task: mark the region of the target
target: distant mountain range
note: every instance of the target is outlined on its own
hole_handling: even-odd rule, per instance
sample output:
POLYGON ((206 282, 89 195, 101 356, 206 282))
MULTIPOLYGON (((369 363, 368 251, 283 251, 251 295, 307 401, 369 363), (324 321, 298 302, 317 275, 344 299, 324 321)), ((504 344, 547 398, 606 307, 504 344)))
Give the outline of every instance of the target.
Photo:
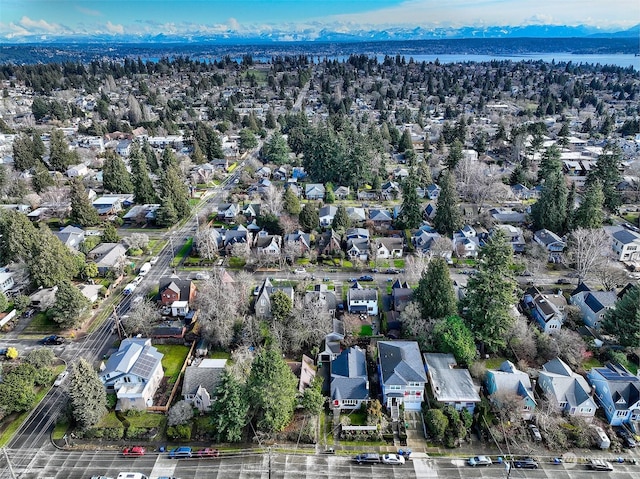
POLYGON ((640 23, 632 28, 622 31, 605 31, 594 26, 580 25, 576 26, 552 25, 504 26, 447 28, 395 28, 384 30, 352 30, 345 33, 326 28, 318 30, 310 29, 294 32, 287 30, 273 30, 267 33, 236 31, 230 30, 213 33, 207 32, 199 32, 172 34, 138 35, 83 34, 54 36, 28 35, 9 39, 0 35, 0 44, 98 43, 107 42, 130 43, 175 43, 256 44, 286 42, 312 42, 316 43, 335 42, 353 43, 358 42, 463 39, 522 38, 640 38, 640 23))

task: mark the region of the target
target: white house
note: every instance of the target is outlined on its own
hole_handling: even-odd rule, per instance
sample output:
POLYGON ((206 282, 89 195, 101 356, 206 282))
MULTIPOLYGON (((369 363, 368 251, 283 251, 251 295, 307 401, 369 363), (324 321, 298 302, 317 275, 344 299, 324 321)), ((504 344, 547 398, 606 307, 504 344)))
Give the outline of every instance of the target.
POLYGON ((539 374, 538 384, 545 394, 547 398, 553 402, 559 411, 563 411, 572 416, 579 416, 590 419, 595 415, 597 406, 592 396, 591 388, 584 377, 572 371, 570 367, 560 359, 556 358, 543 365, 543 369, 539 374))
POLYGON ((348 311, 351 313, 355 313, 366 314, 370 316, 376 316, 378 313, 378 294, 377 289, 371 288, 363 288, 356 282, 352 287, 348 289, 347 294, 348 311))
POLYGON ((14 273, 12 272, 8 272, 2 271, 4 272, 0 272, 0 289, 2 292, 6 292, 13 288, 14 284, 14 278, 13 280, 14 273))
POLYGON ((378 238, 376 241, 376 251, 378 259, 382 259, 397 258, 402 257, 403 253, 403 242, 402 238, 378 238))
POLYGON ((66 174, 69 178, 80 177, 86 176, 88 173, 88 169, 86 165, 84 164, 77 164, 79 165, 74 165, 70 167, 66 170, 66 174))
POLYGON ((612 248, 616 255, 619 261, 635 261, 640 259, 640 235, 633 231, 620 227, 616 227, 608 230, 609 233, 612 239, 612 248))

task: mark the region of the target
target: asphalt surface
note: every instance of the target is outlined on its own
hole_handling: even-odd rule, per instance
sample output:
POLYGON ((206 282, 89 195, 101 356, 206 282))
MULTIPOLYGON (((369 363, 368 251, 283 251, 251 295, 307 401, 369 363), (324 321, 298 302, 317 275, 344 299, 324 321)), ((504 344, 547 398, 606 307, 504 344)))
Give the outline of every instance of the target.
MULTIPOLYGON (((22 479, 87 479, 98 474, 114 478, 121 472, 141 472, 152 478, 163 476, 171 476, 182 479, 277 479, 367 477, 386 479, 422 479, 433 478, 456 479, 481 478, 584 479, 598 477, 607 477, 619 479, 637 479, 640 475, 640 465, 613 463, 614 472, 591 471, 584 464, 568 463, 557 465, 542 462, 537 470, 512 469, 509 476, 503 464, 473 468, 467 465, 464 459, 416 457, 403 466, 373 465, 359 465, 352 462, 350 457, 316 454, 255 453, 250 451, 209 459, 169 459, 167 454, 151 454, 137 458, 123 458, 117 451, 57 451, 50 446, 40 451, 25 467, 13 467, 13 473, 22 479)), ((12 478, 5 463, 0 455, 0 478, 12 478)), ((9 454, 19 463, 22 456, 30 456, 29 451, 10 450, 9 454)))

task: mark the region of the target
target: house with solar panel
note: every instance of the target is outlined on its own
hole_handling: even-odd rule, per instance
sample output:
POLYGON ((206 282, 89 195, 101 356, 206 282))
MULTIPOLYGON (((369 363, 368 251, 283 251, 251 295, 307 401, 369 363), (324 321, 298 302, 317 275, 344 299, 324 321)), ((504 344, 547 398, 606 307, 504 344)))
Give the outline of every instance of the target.
POLYGON ((360 408, 362 404, 370 401, 369 386, 367 371, 366 356, 364 351, 358 347, 354 346, 344 350, 330 364, 331 384, 330 382, 331 402, 332 408, 337 409, 355 410, 360 408))
POLYGON ((110 357, 99 376, 105 386, 107 393, 115 393, 117 398, 116 410, 128 410, 132 409, 143 410, 153 405, 153 398, 164 375, 161 361, 164 355, 151 345, 151 340, 147 338, 127 338, 122 341, 117 352, 110 357))
POLYGON ((593 368, 587 374, 588 381, 595 390, 595 397, 602 408, 610 425, 615 426, 633 423, 640 426, 640 378, 636 376, 619 364, 607 363, 605 367, 593 368))

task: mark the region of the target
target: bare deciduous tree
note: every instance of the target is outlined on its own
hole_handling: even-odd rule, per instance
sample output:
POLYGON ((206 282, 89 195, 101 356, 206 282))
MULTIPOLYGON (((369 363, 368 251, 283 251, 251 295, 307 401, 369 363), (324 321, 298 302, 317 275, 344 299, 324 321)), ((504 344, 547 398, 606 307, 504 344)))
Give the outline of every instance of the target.
POLYGON ((231 362, 229 368, 230 373, 242 384, 245 384, 248 377, 251 371, 251 367, 255 354, 254 350, 246 346, 242 346, 231 352, 231 362))
POLYGON ((410 301, 401 314, 400 317, 404 331, 409 335, 415 337, 420 344, 421 348, 429 350, 432 345, 432 332, 437 321, 423 317, 421 311, 420 307, 416 301, 410 301))
POLYGON ((607 259, 596 267, 593 272, 593 276, 598 280, 605 290, 614 290, 615 288, 628 282, 628 277, 627 273, 619 262, 614 261, 610 258, 605 258, 607 259))
POLYGON ((144 250, 148 246, 149 242, 149 236, 144 233, 132 233, 131 235, 123 239, 127 246, 131 249, 137 249, 144 250))
POLYGON ((127 336, 134 336, 140 334, 145 337, 151 336, 150 335, 154 325, 160 318, 158 311, 154 304, 148 300, 143 300, 136 305, 129 311, 128 315, 122 317, 121 322, 124 330, 127 336))
POLYGON ((70 190, 68 187, 52 186, 46 189, 41 195, 42 204, 47 204, 52 212, 53 215, 59 218, 62 218, 66 216, 70 207, 70 190))
POLYGON ((262 195, 262 199, 261 212, 268 214, 272 214, 278 216, 282 213, 283 205, 283 193, 282 189, 277 187, 272 184, 264 191, 262 195))
POLYGON ((215 229, 206 225, 198 229, 196 236, 196 246, 199 256, 204 259, 210 260, 218 256, 218 247, 220 235, 215 229))
POLYGON ((569 237, 568 248, 568 254, 572 269, 575 270, 578 276, 578 282, 584 281, 591 273, 600 268, 602 264, 606 262, 608 252, 610 249, 611 240, 608 234, 602 229, 592 229, 578 228, 571 233, 569 237))
POLYGON ((422 274, 428 267, 431 257, 430 255, 419 252, 415 254, 407 257, 405 263, 404 280, 411 284, 417 284, 422 276, 422 274))
POLYGON ((507 334, 507 344, 518 360, 533 361, 537 355, 537 349, 534 332, 531 326, 523 315, 518 314, 509 331, 507 334))

